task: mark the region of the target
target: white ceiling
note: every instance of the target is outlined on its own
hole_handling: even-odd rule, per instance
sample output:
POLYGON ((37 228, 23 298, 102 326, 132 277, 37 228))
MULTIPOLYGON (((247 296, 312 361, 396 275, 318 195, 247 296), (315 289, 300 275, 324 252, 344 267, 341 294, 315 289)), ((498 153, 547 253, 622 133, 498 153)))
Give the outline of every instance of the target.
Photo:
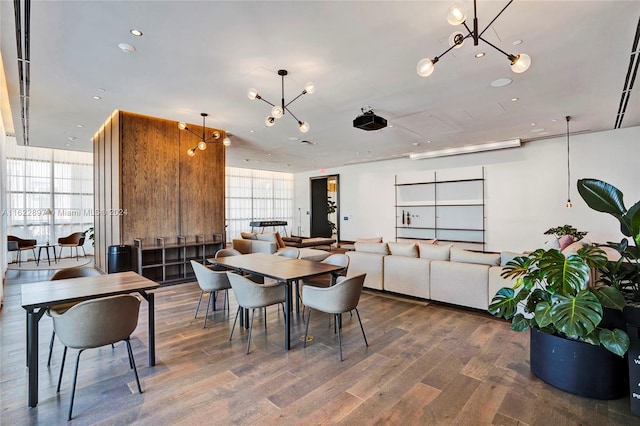
MULTIPOLYGON (((115 108, 199 125, 201 112, 210 113, 207 126, 225 129, 232 134, 232 146, 227 149, 227 165, 292 172, 400 157, 414 152, 517 138, 528 140, 565 134, 565 115, 571 115, 571 133, 613 129, 640 15, 640 1, 515 1, 483 36, 507 53, 528 53, 533 60, 530 69, 521 75, 511 72, 507 58, 484 43, 474 47, 471 40, 440 59, 432 76, 423 79, 416 74, 416 62, 426 56, 433 58, 448 48, 448 36, 456 29, 445 21, 449 1, 300 1, 296 2, 244 1, 37 1, 31 2, 31 38, 30 145, 91 151, 90 138, 115 108), (292 118, 285 116, 269 129, 263 123, 271 108, 261 101, 249 101, 246 91, 253 86, 268 100, 278 104, 281 90, 278 68, 290 71, 285 81, 286 102, 298 95, 308 80, 316 83, 316 92, 296 100, 289 108, 299 119, 310 123, 311 130, 303 135, 292 118), (375 133, 352 128, 351 122, 366 105, 394 125, 375 133), (493 89, 491 81, 509 77, 514 83, 493 89), (134 45, 136 52, 128 55, 117 47, 120 42, 134 45), (128 33, 134 27, 145 33, 139 38, 128 33), (482 59, 473 58, 477 51, 487 52, 482 59)), ((0 1, 1 46, 16 136, 22 142, 20 118, 13 1, 0 1)), ((637 88, 632 92, 622 127, 640 126, 640 96, 637 88)), ((507 1, 478 1, 479 27, 486 26, 507 1)))

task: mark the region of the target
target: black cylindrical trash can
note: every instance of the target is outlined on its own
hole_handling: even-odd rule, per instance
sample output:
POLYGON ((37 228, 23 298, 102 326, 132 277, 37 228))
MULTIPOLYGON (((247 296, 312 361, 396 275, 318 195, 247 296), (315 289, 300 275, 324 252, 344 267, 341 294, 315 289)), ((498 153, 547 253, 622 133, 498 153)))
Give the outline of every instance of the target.
POLYGON ((108 247, 108 272, 109 274, 113 273, 129 271, 131 270, 131 245, 115 245, 108 247))

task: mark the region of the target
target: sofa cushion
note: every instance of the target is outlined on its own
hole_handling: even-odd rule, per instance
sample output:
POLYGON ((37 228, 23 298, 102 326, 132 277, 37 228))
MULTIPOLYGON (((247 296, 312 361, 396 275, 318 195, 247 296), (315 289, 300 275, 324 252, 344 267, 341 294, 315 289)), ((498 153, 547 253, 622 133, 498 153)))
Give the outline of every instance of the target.
POLYGON ((579 250, 587 245, 581 240, 572 243, 561 250, 562 254, 566 257, 568 257, 571 255, 576 255, 578 250, 579 250))
POLYGON ((384 266, 383 261, 385 257, 385 254, 370 253, 359 251, 350 251, 346 253, 350 260, 346 275, 349 277, 363 273, 367 274, 366 275, 364 283, 364 287, 370 288, 378 290, 383 290, 383 270, 384 266))
POLYGON ((428 259, 433 260, 442 260, 444 261, 449 260, 450 256, 451 244, 444 245, 432 244, 425 244, 419 243, 419 254, 420 258, 428 259))
POLYGON ((356 242, 369 243, 382 243, 382 237, 371 237, 369 238, 358 238, 357 237, 356 242))
POLYGON ((559 246, 560 251, 564 250, 567 247, 574 242, 574 238, 572 236, 568 235, 564 235, 558 239, 559 246))
POLYGON ((416 244, 412 243, 395 243, 389 242, 388 247, 391 255, 417 258, 419 257, 418 250, 416 244))
POLYGON ((489 294, 488 288, 489 266, 476 264, 455 262, 439 261, 432 261, 430 265, 430 294, 432 300, 439 301, 485 310, 488 308, 489 294))
POLYGON ((426 259, 412 258, 411 256, 384 256, 383 280, 384 284, 384 290, 406 295, 428 299, 430 298, 430 287, 429 283, 430 269, 430 261, 426 259))
POLYGON ((248 232, 241 232, 241 237, 244 239, 250 239, 254 240, 257 239, 257 235, 256 233, 248 232))
POLYGON ((285 243, 279 233, 280 232, 275 232, 274 234, 276 238, 278 248, 282 248, 286 247, 285 243))
POLYGON ((552 248, 559 249, 560 249, 560 244, 558 240, 559 239, 554 238, 554 239, 548 241, 544 243, 543 247, 545 250, 554 249, 552 248))
POLYGON ((474 252, 467 250, 452 247, 450 251, 450 259, 452 262, 471 263, 483 265, 493 266, 497 266, 500 264, 501 256, 499 253, 484 253, 474 252))
POLYGON ((504 251, 500 253, 500 266, 504 266, 509 262, 512 260, 517 257, 524 256, 524 254, 523 253, 519 253, 507 251, 504 251))
POLYGON ((387 243, 380 243, 360 242, 356 242, 354 245, 356 251, 370 253, 380 254, 387 255, 389 254, 388 247, 387 243))
POLYGON ((271 232, 269 233, 265 233, 257 234, 256 237, 257 240, 264 241, 272 242, 276 244, 277 247, 278 245, 278 241, 276 237, 275 233, 271 232))

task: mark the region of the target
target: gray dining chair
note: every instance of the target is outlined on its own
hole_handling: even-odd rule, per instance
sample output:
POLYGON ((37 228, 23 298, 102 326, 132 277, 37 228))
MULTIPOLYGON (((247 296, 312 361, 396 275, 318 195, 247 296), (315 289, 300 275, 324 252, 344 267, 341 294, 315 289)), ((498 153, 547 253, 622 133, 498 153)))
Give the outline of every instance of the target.
MULTIPOLYGON (((102 275, 99 271, 94 268, 86 267, 76 267, 74 268, 68 268, 57 271, 49 280, 53 281, 65 279, 95 276, 102 275)), ((55 311, 60 314, 64 313, 66 311, 79 302, 70 302, 67 303, 51 306, 46 312, 48 316, 51 316, 51 312, 55 311)), ((49 368, 51 361, 53 348, 55 337, 55 329, 53 329, 49 346, 49 352, 47 365, 49 368)))
POLYGON ((140 301, 137 297, 130 295, 119 295, 109 297, 89 300, 81 302, 73 306, 63 313, 51 312, 54 323, 54 330, 65 347, 56 392, 60 391, 66 356, 68 348, 78 349, 68 413, 68 421, 72 418, 74 400, 80 356, 85 349, 96 348, 121 341, 125 341, 128 353, 130 368, 133 369, 139 393, 143 393, 141 387, 130 342, 130 336, 137 326, 139 313, 140 301))
MULTIPOLYGON (((285 302, 286 288, 286 284, 282 283, 258 284, 247 278, 231 272, 227 272, 228 277, 235 296, 238 303, 238 307, 229 339, 231 342, 237 321, 239 315, 242 309, 251 309, 251 317, 249 325, 249 330, 247 342, 246 354, 250 353, 249 352, 253 322, 256 308, 263 308, 285 302)), ((264 317, 266 329, 266 310, 264 317)))
POLYGON ((341 335, 341 314, 355 309, 366 346, 368 345, 365 333, 357 307, 362 290, 366 274, 360 274, 348 278, 344 277, 339 277, 336 284, 330 287, 324 288, 306 285, 302 289, 303 302, 309 309, 306 321, 304 347, 306 347, 311 310, 314 309, 334 315, 338 338, 340 362, 343 360, 341 335))
MULTIPOLYGON (((342 276, 346 276, 350 259, 346 254, 336 253, 338 254, 333 254, 321 261, 321 263, 343 267, 344 269, 339 272, 339 274, 330 273, 321 275, 316 277, 311 277, 303 280, 303 285, 309 285, 319 287, 328 287, 334 284, 337 277, 337 275, 342 276)), ((304 320, 304 315, 306 307, 303 302, 302 306, 303 322, 304 320)))
POLYGON ((197 318, 198 311, 204 294, 209 293, 204 320, 203 328, 206 328, 206 324, 210 305, 213 300, 212 312, 215 312, 216 294, 219 291, 224 291, 225 296, 223 306, 229 309, 228 290, 231 287, 225 271, 215 271, 191 259, 191 264, 201 291, 194 318, 197 318))

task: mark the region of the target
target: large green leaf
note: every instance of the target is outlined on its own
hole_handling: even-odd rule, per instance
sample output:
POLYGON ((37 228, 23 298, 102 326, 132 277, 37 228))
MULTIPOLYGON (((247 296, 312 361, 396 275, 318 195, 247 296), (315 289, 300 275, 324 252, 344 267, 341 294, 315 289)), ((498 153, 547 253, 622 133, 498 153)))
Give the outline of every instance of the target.
POLYGON ((587 286, 589 279, 589 267, 579 255, 573 255, 566 258, 562 253, 557 250, 548 250, 539 263, 539 267, 542 272, 547 282, 547 288, 549 292, 554 293, 559 292, 566 295, 574 295, 587 286))
POLYGON ((521 314, 517 314, 513 319, 510 327, 512 330, 520 332, 525 331, 530 327, 530 321, 521 314))
POLYGON ((587 264, 591 268, 600 268, 606 265, 608 260, 605 252, 600 247, 593 245, 589 245, 583 247, 576 252, 587 264))
POLYGON ((597 297, 588 290, 581 290, 576 296, 566 296, 559 294, 552 295, 552 304, 551 315, 553 319, 553 323, 557 329, 568 336, 575 337, 583 337, 589 334, 595 329, 602 319, 602 307, 597 297))
MULTIPOLYGON (((526 300, 525 309, 527 312, 534 313, 539 302, 548 302, 550 305, 551 299, 551 295, 547 292, 539 288, 534 289, 526 300)), ((524 289, 521 293, 525 291, 524 289)))
POLYGON ((505 288, 500 289, 492 299, 490 306, 489 304, 488 312, 494 316, 507 319, 511 319, 515 313, 517 308, 517 301, 515 295, 515 291, 511 288, 505 288))
POLYGON ((624 297, 622 293, 616 288, 611 286, 604 286, 596 288, 589 288, 593 292, 600 302, 602 306, 615 309, 622 310, 626 306, 626 302, 624 297))
POLYGON ((630 344, 630 340, 628 335, 624 331, 617 329, 612 330, 606 329, 601 329, 599 335, 600 343, 607 349, 612 352, 622 357, 626 353, 628 349, 630 344))
POLYGON ((624 214, 622 219, 629 228, 630 232, 630 236, 634 237, 636 245, 640 245, 640 201, 635 204, 624 214))
POLYGON ((541 301, 535 305, 535 310, 534 319, 538 327, 543 328, 555 322, 551 314, 553 305, 546 301, 541 301))
POLYGON ((597 211, 608 213, 620 218, 626 211, 623 201, 623 196, 622 192, 612 185, 596 179, 579 179, 577 183, 578 191, 589 207, 597 211))

